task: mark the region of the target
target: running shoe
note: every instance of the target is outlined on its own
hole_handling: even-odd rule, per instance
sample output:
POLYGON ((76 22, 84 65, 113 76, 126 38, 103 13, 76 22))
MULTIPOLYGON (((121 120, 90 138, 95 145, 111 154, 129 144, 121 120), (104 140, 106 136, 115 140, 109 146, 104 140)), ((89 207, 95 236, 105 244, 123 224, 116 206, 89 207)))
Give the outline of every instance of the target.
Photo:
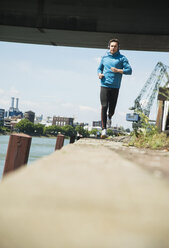
POLYGON ((107 130, 105 129, 103 129, 101 134, 101 138, 106 138, 107 136, 107 130))

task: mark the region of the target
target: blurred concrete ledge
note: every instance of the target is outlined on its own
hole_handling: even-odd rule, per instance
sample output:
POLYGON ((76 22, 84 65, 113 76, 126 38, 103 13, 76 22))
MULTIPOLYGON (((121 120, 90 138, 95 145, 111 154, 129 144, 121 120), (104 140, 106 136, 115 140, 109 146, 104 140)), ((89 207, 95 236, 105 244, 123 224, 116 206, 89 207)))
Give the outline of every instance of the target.
POLYGON ((85 139, 66 146, 50 155, 41 159, 27 167, 24 167, 4 178, 0 185, 0 248, 52 248, 56 247, 79 248, 83 247, 110 248, 122 248, 126 247, 133 248, 167 248, 169 243, 169 239, 168 235, 169 231, 169 192, 168 183, 164 180, 159 179, 150 174, 133 163, 124 159, 114 151, 104 146, 104 141, 97 142, 94 140, 85 139))

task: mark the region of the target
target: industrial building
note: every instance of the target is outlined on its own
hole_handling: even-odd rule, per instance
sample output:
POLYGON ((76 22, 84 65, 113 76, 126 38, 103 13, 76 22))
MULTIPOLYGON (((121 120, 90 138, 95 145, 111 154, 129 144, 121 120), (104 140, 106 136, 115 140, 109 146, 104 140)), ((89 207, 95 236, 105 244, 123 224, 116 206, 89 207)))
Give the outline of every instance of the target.
POLYGON ((4 121, 5 109, 0 109, 0 126, 4 126, 4 121))
POLYGON ((27 119, 33 123, 34 123, 35 115, 35 113, 31 111, 28 111, 24 113, 24 118, 27 119))
POLYGON ((101 127, 101 121, 93 121, 92 126, 95 127, 101 127))
POLYGON ((39 116, 35 116, 34 124, 35 122, 35 124, 40 123, 41 123, 43 119, 43 115, 42 114, 39 116))
POLYGON ((11 118, 6 117, 4 120, 4 127, 11 129, 11 118))
POLYGON ((13 97, 11 97, 11 105, 8 111, 5 112, 5 117, 10 118, 8 117, 19 116, 21 118, 23 118, 23 113, 19 110, 18 106, 19 102, 19 98, 16 98, 16 104, 14 108, 14 106, 15 98, 13 97))
POLYGON ((58 117, 54 116, 53 119, 52 125, 62 126, 69 125, 73 126, 73 124, 74 118, 63 117, 59 117, 58 115, 58 117))

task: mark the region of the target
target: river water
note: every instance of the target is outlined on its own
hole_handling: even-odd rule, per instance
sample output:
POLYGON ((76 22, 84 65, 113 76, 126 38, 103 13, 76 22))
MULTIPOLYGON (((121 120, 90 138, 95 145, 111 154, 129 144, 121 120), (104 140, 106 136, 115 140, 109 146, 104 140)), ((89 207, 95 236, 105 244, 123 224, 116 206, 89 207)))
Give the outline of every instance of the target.
MULTIPOLYGON (((28 165, 35 160, 47 155, 51 154, 55 150, 56 138, 44 138, 36 137, 32 137, 31 147, 30 150, 28 162, 28 165)), ((0 180, 2 177, 4 167, 5 159, 6 156, 9 139, 10 136, 8 135, 0 135, 0 180)), ((69 143, 69 139, 65 139, 64 141, 64 145, 70 144, 69 143)))

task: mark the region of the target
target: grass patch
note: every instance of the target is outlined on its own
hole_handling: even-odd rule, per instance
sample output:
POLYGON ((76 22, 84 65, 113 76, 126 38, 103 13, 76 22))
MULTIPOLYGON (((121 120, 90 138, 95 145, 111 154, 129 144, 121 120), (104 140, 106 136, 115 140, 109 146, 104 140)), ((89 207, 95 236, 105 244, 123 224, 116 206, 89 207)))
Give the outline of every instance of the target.
POLYGON ((158 128, 156 126, 149 123, 149 119, 145 114, 140 111, 137 111, 140 117, 140 127, 134 130, 132 134, 131 135, 132 137, 128 145, 131 146, 135 146, 141 148, 162 149, 166 149, 169 150, 169 137, 164 133, 159 132, 158 128))
POLYGON ((156 133, 152 134, 146 133, 145 135, 143 134, 137 135, 137 136, 134 134, 131 139, 129 143, 129 146, 135 146, 139 148, 143 148, 160 149, 165 149, 169 150, 169 137, 164 133, 156 133))

